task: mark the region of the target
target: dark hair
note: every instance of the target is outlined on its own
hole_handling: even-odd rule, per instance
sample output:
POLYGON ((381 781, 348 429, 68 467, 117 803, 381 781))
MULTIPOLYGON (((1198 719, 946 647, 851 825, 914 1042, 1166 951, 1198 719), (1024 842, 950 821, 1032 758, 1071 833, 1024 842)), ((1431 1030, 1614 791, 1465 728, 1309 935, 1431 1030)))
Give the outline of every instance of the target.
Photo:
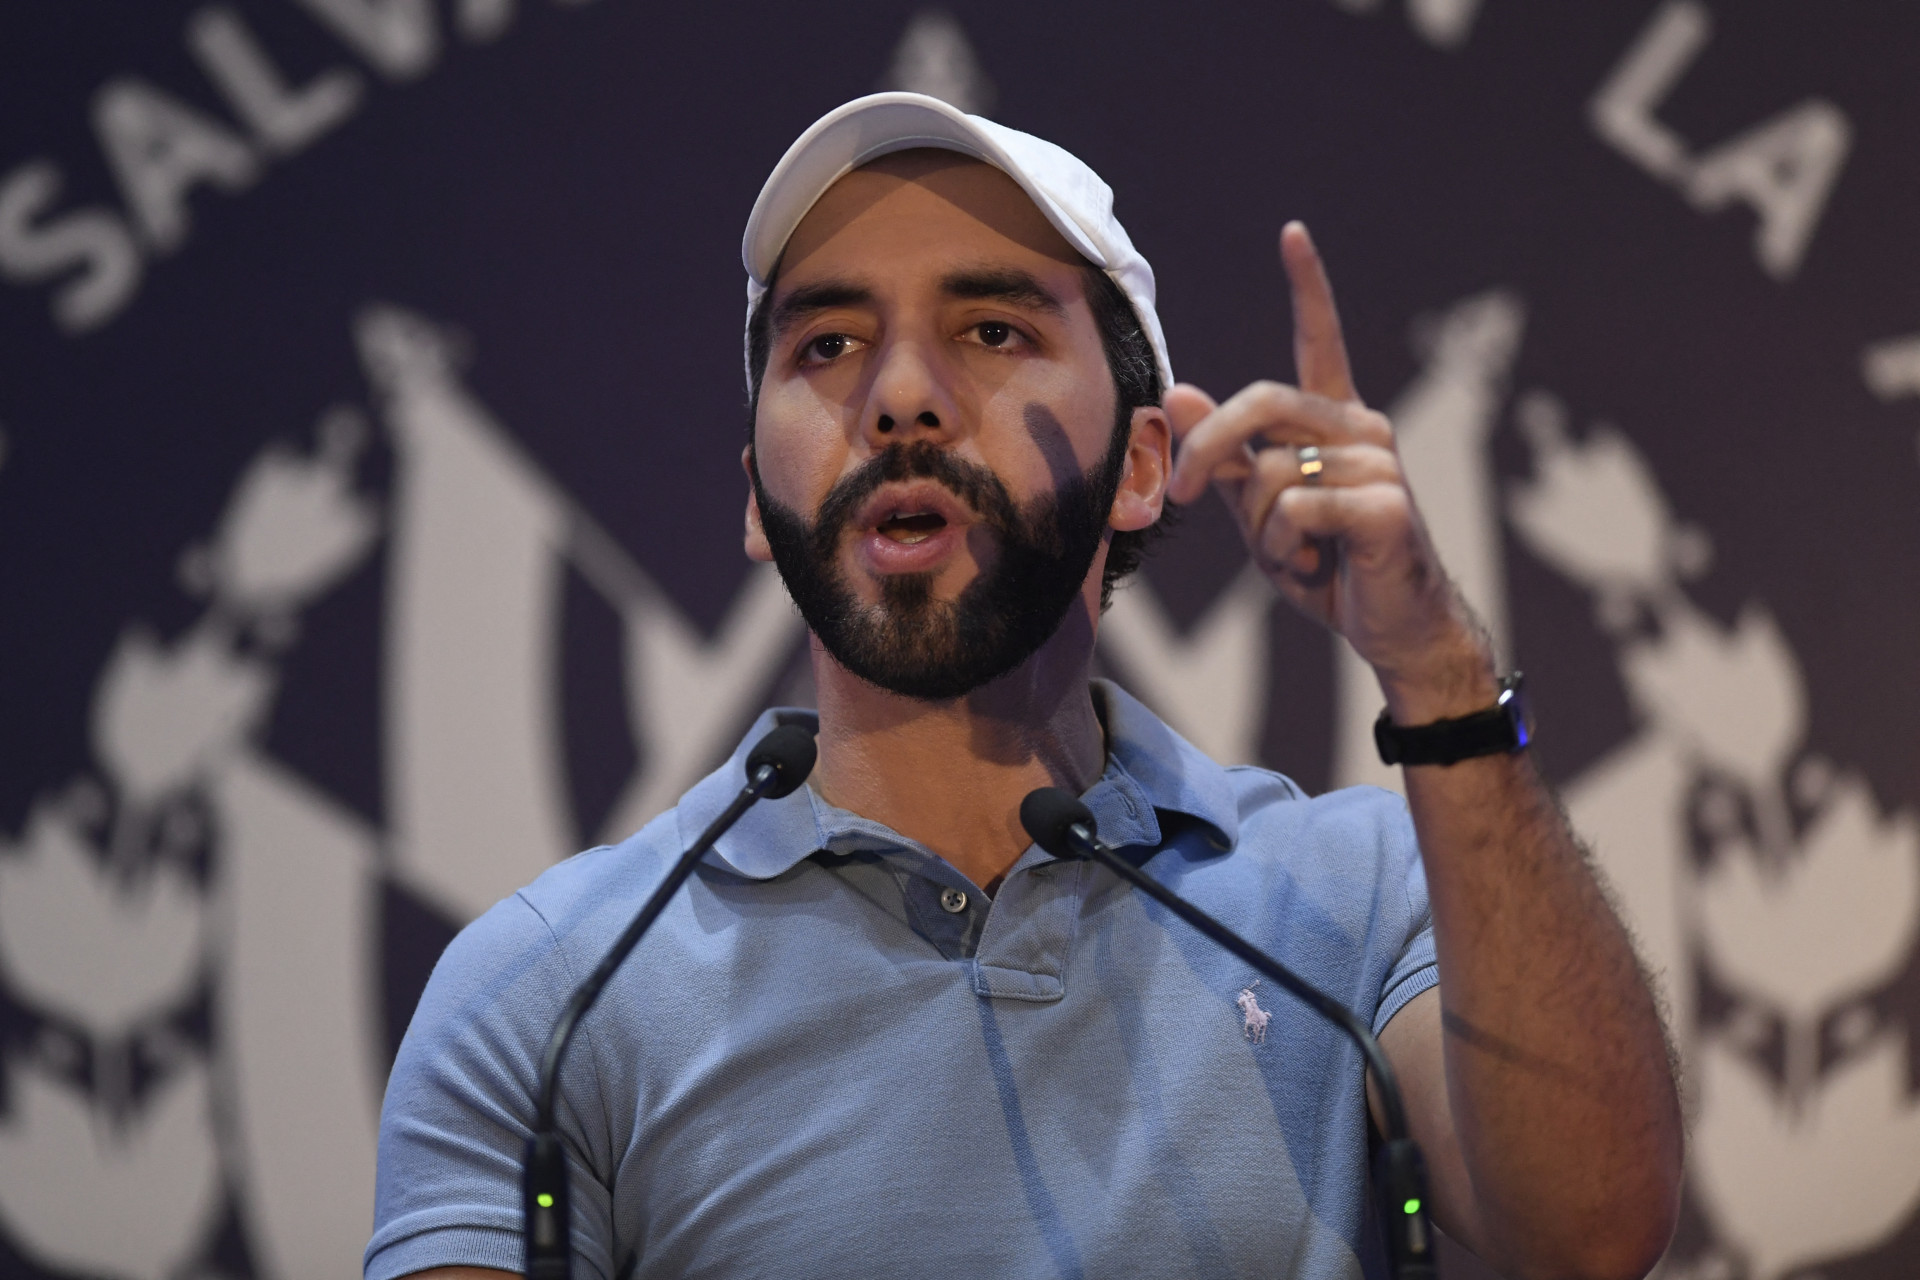
MULTIPOLYGON (((1131 431, 1131 415, 1136 408, 1159 405, 1164 390, 1152 345, 1125 291, 1104 271, 1088 263, 1084 268, 1087 297, 1117 394, 1114 432, 1131 431)), ((1102 578, 1102 609, 1110 605, 1114 585, 1137 570, 1150 546, 1169 531, 1176 511, 1167 505, 1156 523, 1138 531, 1114 531, 1111 536, 1102 578)), ((771 280, 750 315, 747 334, 749 415, 748 430, 750 445, 757 411, 758 394, 770 356, 771 340, 769 304, 775 289, 771 280)))

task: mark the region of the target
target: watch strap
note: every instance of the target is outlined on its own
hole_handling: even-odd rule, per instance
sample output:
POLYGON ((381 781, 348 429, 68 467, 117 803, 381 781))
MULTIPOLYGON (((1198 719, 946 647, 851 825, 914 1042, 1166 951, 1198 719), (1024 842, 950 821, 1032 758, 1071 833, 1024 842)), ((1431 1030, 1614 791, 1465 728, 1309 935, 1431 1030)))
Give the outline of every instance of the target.
POLYGON ((1531 737, 1522 696, 1522 675, 1516 672, 1502 679, 1500 695, 1494 705, 1467 715, 1409 727, 1395 724, 1384 709, 1374 725, 1374 738, 1382 760, 1389 765, 1449 765, 1462 760, 1489 755, 1511 753, 1526 748, 1531 737))

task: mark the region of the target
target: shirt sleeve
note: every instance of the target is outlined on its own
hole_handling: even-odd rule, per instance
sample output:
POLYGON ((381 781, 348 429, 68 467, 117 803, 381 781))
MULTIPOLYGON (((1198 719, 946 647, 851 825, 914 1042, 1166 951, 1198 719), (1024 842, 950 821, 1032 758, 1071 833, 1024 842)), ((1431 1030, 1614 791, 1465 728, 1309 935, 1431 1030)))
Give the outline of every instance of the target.
MULTIPOLYGON (((1371 1029, 1377 1036, 1400 1010, 1415 997, 1440 983, 1429 898, 1423 865, 1410 816, 1403 800, 1394 806, 1392 820, 1397 826, 1394 843, 1400 883, 1404 888, 1404 923, 1399 950, 1383 981, 1371 1029)), ((1392 902, 1390 884, 1382 896, 1384 905, 1392 902)))
MULTIPOLYGON (((576 979, 547 922, 524 897, 517 895, 500 903, 460 933, 439 961, 420 1001, 390 1075, 381 1118, 373 1234, 364 1257, 365 1280, 386 1280, 439 1266, 469 1265, 523 1272, 521 1161, 532 1124, 539 1055, 576 979)), ((562 1074, 558 1122, 568 1152, 572 1206, 572 1245, 581 1275, 612 1276, 609 1180, 592 1171, 612 1167, 608 1153, 595 1151, 587 1133, 607 1131, 604 1123, 583 1124, 579 1108, 602 1110, 585 1027, 577 1033, 562 1074)))

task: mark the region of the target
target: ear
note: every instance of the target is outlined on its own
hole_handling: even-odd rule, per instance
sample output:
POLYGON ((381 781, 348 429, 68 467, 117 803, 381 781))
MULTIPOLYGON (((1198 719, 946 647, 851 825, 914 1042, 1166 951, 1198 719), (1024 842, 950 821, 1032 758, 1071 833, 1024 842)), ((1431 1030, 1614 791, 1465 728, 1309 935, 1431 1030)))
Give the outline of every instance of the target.
POLYGON ((741 458, 743 469, 749 478, 745 515, 744 548, 746 554, 750 559, 761 562, 770 562, 774 558, 765 534, 754 488, 751 483, 752 467, 752 445, 743 448, 741 458))
POLYGON ((1143 406, 1132 410, 1131 435, 1124 471, 1109 516, 1109 526, 1117 531, 1135 531, 1147 528, 1159 520, 1164 504, 1167 483, 1171 472, 1172 437, 1171 424, 1165 411, 1158 406, 1143 406))

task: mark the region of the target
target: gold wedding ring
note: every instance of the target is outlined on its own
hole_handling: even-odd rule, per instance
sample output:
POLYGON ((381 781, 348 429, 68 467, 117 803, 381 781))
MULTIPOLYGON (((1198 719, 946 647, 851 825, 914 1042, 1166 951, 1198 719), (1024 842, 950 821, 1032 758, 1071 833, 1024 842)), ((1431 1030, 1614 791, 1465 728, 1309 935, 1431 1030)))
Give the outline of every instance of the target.
POLYGON ((1310 485, 1318 485, 1321 481, 1325 465, 1319 446, 1309 445, 1300 448, 1297 454, 1300 477, 1303 483, 1310 485))

